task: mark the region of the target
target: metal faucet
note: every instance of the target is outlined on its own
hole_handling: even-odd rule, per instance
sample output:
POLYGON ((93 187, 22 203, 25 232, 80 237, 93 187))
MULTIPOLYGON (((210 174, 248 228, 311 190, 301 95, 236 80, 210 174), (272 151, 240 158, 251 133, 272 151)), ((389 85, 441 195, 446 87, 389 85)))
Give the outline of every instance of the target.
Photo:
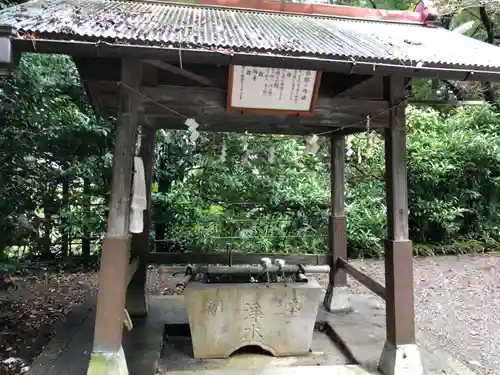
POLYGON ((282 259, 275 259, 274 263, 277 267, 278 265, 278 272, 281 276, 283 278, 285 287, 287 286, 287 283, 285 273, 283 269, 284 264, 285 266, 285 261, 282 259))
POLYGON ((261 259, 260 263, 263 268, 263 269, 266 274, 267 287, 271 286, 270 285, 270 281, 269 268, 270 265, 271 267, 272 263, 271 259, 266 257, 267 258, 261 258, 261 259))

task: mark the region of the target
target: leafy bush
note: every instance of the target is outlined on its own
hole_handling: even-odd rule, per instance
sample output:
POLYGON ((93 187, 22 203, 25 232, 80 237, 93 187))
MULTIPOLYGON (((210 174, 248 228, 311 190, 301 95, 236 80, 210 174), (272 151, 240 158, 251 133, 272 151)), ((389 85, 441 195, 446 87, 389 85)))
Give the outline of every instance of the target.
MULTIPOLYGON (((229 248, 241 251, 326 252, 330 191, 328 139, 321 139, 321 151, 315 156, 304 154, 305 140, 299 137, 265 136, 227 134, 203 134, 195 145, 190 145, 186 131, 159 132, 155 168, 154 219, 157 224, 157 235, 171 245, 205 251, 229 248)), ((23 57, 21 68, 12 75, 0 93, 0 258, 4 248, 25 247, 35 252, 79 253, 81 244, 68 250, 69 242, 85 237, 100 240, 106 227, 106 201, 109 195, 112 142, 112 126, 92 113, 73 62, 67 56, 27 55, 23 57)), ((417 254, 480 251, 486 247, 498 247, 500 209, 498 195, 500 180, 498 113, 485 105, 442 110, 408 108, 408 169, 410 230, 417 254)), ((361 134, 347 138, 348 150, 346 173, 346 208, 350 257, 383 255, 382 240, 386 233, 385 174, 383 140, 376 134, 361 134)))
MULTIPOLYGON (((175 224, 168 228, 171 237, 190 243, 222 248, 227 242, 235 249, 248 251, 324 252, 327 246, 327 222, 329 195, 329 174, 327 149, 323 147, 316 161, 304 155, 301 140, 291 139, 250 137, 249 148, 259 158, 250 158, 249 165, 244 166, 237 157, 222 163, 213 155, 208 156, 199 172, 174 186, 167 200, 177 214, 175 224), (250 206, 232 205, 239 197, 241 201, 261 203, 250 206), (274 147, 275 164, 269 163, 265 156, 274 147), (200 181, 206 182, 200 189, 200 181)), ((430 109, 408 108, 408 173, 410 224, 411 237, 416 243, 433 244, 451 244, 462 238, 463 242, 476 245, 455 246, 443 251, 464 251, 477 250, 477 241, 485 246, 496 246, 500 208, 497 196, 500 168, 499 139, 496 133, 498 118, 490 107, 459 108, 446 114, 430 109)), ((347 158, 346 179, 346 212, 348 220, 348 242, 351 256, 379 257, 383 254, 382 241, 386 233, 385 176, 383 140, 378 136, 371 134, 352 136, 348 139, 349 148, 355 152, 347 158)), ((435 253, 434 246, 415 246, 417 254, 435 253)), ((242 142, 241 137, 231 136, 233 142, 242 142)))

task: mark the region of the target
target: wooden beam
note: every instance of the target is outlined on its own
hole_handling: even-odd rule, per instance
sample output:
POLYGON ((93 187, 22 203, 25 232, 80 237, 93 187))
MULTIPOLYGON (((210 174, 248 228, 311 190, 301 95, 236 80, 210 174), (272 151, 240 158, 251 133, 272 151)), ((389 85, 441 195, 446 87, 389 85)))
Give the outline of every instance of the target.
MULTIPOLYGON (((388 127, 388 102, 383 100, 361 100, 339 97, 333 98, 324 96, 318 98, 317 105, 314 116, 310 117, 300 117, 268 115, 228 114, 225 107, 226 97, 226 90, 203 87, 169 86, 141 86, 139 113, 141 124, 147 124, 159 128, 186 129, 184 123, 186 118, 195 118, 200 125, 199 131, 231 132, 244 133, 302 135, 318 134, 322 135, 339 128, 344 128, 342 133, 358 132, 366 128, 366 118, 370 116, 372 129, 388 127)), ((94 83, 90 85, 94 92, 98 92, 99 104, 103 114, 113 116, 116 108, 116 85, 108 83, 94 83)))
MULTIPOLYGON (((346 89, 338 94, 337 97, 349 98, 353 99, 364 100, 383 100, 383 77, 376 75, 361 75, 361 77, 369 77, 369 78, 351 87, 346 89)), ((332 82, 335 84, 335 81, 332 82)))
POLYGON ((129 285, 133 277, 136 273, 138 268, 139 263, 139 259, 138 257, 134 257, 128 267, 127 272, 127 283, 125 284, 129 285))
MULTIPOLYGON (((333 129, 334 132, 330 135, 328 136, 338 136, 336 137, 346 136, 362 132, 366 132, 366 126, 359 126, 357 127, 353 127, 343 128, 341 127, 337 129, 333 129)), ((383 128, 379 130, 383 131, 383 128)))
MULTIPOLYGON (((228 114, 225 107, 226 96, 224 90, 215 89, 209 89, 201 87, 158 86, 156 87, 141 87, 141 96, 140 115, 152 118, 158 118, 167 123, 173 119, 180 119, 188 117, 194 118, 203 126, 209 126, 213 123, 220 123, 234 129, 238 129, 252 123, 279 125, 289 125, 310 127, 326 127, 345 126, 361 128, 366 127, 366 119, 370 115, 372 128, 386 127, 388 123, 388 105, 386 101, 376 100, 359 100, 344 98, 319 97, 314 115, 310 117, 301 117, 270 115, 228 114)), ((95 92, 100 92, 99 98, 100 108, 105 109, 107 114, 112 114, 116 105, 116 96, 113 92, 116 88, 107 84, 100 84, 92 87, 95 92)))
POLYGON ((443 100, 409 100, 408 103, 409 105, 418 106, 470 106, 468 105, 477 106, 483 106, 488 104, 487 102, 482 100, 474 101, 465 101, 443 100))
MULTIPOLYGON (((197 131, 214 132, 218 132, 260 134, 304 135, 316 134, 328 136, 330 131, 335 132, 339 129, 338 134, 345 135, 366 131, 366 127, 357 126, 346 129, 342 129, 338 123, 332 122, 331 127, 302 125, 301 124, 261 123, 254 122, 246 123, 236 123, 228 121, 221 121, 205 123, 201 121, 197 121, 201 124, 197 131)), ((157 128, 170 129, 177 129, 186 130, 185 120, 177 118, 148 118, 148 116, 140 117, 142 124, 148 124, 157 128)))
POLYGON ((332 87, 332 93, 334 97, 335 97, 348 91, 355 90, 357 86, 359 86, 367 81, 374 76, 368 75, 356 75, 354 74, 350 75, 344 74, 342 78, 333 76, 329 77, 332 81, 329 86, 332 87))
MULTIPOLYGON (((140 99, 141 103, 161 102, 168 103, 177 103, 185 105, 208 105, 221 108, 226 112, 226 89, 192 86, 158 85, 160 86, 141 86, 140 89, 141 94, 140 99)), ((387 101, 383 100, 363 99, 357 99, 341 97, 337 97, 333 98, 329 95, 319 95, 316 108, 322 108, 329 109, 333 111, 346 110, 356 113, 370 114, 374 117, 378 112, 387 111, 389 107, 387 101)), ((95 81, 87 83, 98 92, 110 94, 109 100, 114 100, 118 84, 110 82, 95 81)))
POLYGON ((121 60, 118 58, 99 58, 77 57, 73 57, 73 59, 83 82, 91 81, 93 80, 106 81, 117 84, 121 78, 121 60))
POLYGON ((178 74, 183 76, 193 81, 209 87, 217 87, 216 83, 211 80, 207 78, 184 69, 168 63, 162 61, 154 60, 142 60, 147 64, 169 72, 174 74, 178 74))
MULTIPOLYGON (((141 81, 141 66, 140 61, 132 58, 125 58, 122 63, 121 72, 122 81, 125 85, 120 88, 120 111, 117 122, 112 174, 112 187, 107 232, 102 248, 98 298, 94 337, 94 353, 117 353, 121 350, 121 346, 126 285, 129 262, 129 220, 132 164, 137 126, 137 116, 138 98, 136 94, 141 81)), ((91 362, 91 366, 97 366, 100 364, 91 362)))
POLYGON ((387 341, 394 346, 415 343, 415 325, 413 279, 412 245, 409 239, 407 174, 406 159, 405 94, 404 78, 393 76, 384 78, 384 89, 386 97, 392 108, 389 117, 389 127, 386 131, 385 149, 388 239, 386 241, 385 264, 386 294, 386 307, 387 341))
POLYGON ((347 278, 345 273, 341 272, 336 272, 335 265, 338 258, 342 258, 347 259, 347 225, 345 211, 345 161, 346 145, 344 136, 334 134, 331 138, 331 149, 330 153, 331 161, 331 201, 330 224, 329 228, 330 240, 329 245, 330 251, 333 257, 333 271, 332 276, 335 275, 332 281, 332 286, 347 287, 347 278))
POLYGON ((137 271, 133 276, 128 286, 126 300, 126 308, 131 316, 136 317, 143 317, 147 315, 148 309, 146 286, 147 266, 147 255, 149 251, 149 237, 151 225, 152 207, 152 182, 153 176, 155 155, 156 129, 147 126, 141 127, 141 146, 139 155, 143 161, 146 185, 146 190, 147 208, 143 213, 143 233, 132 233, 131 244, 131 252, 132 256, 137 257, 138 264, 137 271))
MULTIPOLYGON (((229 121, 211 121, 207 123, 203 121, 197 120, 200 124, 200 126, 197 130, 201 132, 226 132, 244 134, 244 133, 255 134, 284 134, 289 135, 293 134, 298 135, 309 135, 313 133, 320 133, 328 130, 324 128, 313 127, 308 129, 298 128, 292 125, 274 124, 251 122, 253 123, 232 123, 229 121)), ((180 118, 152 118, 148 116, 144 116, 144 123, 148 123, 154 126, 158 129, 175 129, 186 130, 185 120, 180 118)))
POLYGON ((267 257, 273 259, 277 258, 285 260, 286 264, 327 265, 331 265, 331 256, 326 254, 294 254, 272 253, 249 253, 227 252, 214 252, 210 253, 149 253, 148 259, 149 263, 156 264, 172 265, 189 264, 209 265, 214 264, 227 265, 256 264, 260 264, 260 258, 267 257))
POLYGON ((407 240, 409 231, 408 224, 408 202, 407 181, 406 158, 406 129, 405 106, 405 98, 403 81, 392 77, 386 79, 385 84, 388 97, 393 108, 389 113, 389 127, 386 131, 386 138, 385 147, 387 198, 388 228, 388 233, 390 239, 397 240, 407 240))
POLYGON ((385 287, 362 272, 357 269, 342 258, 337 258, 337 266, 336 268, 337 272, 343 271, 352 277, 361 284, 367 288, 381 298, 386 300, 386 291, 385 287))
POLYGON ((154 66, 149 65, 147 64, 143 64, 142 69, 142 82, 141 86, 156 86, 159 84, 160 74, 161 70, 154 66))
MULTIPOLYGON (((347 126, 355 123, 360 127, 366 127, 367 116, 371 117, 371 128, 381 128, 386 127, 388 116, 388 108, 382 109, 386 106, 376 104, 372 104, 372 111, 358 109, 351 107, 351 103, 347 103, 333 102, 330 103, 325 100, 320 103, 317 108, 314 116, 308 117, 250 114, 231 114, 227 113, 217 105, 213 104, 177 103, 166 101, 146 102, 141 105, 139 114, 157 118, 183 117, 178 114, 206 119, 208 121, 221 121, 234 123, 249 122, 253 121, 257 122, 278 123, 286 124, 290 123, 308 125, 308 126, 329 127, 337 123, 347 126), (376 116, 371 113, 380 115, 376 116)), ((363 105, 360 101, 358 105, 363 105)))
POLYGON ((331 169, 330 173, 331 187, 331 209, 329 217, 328 237, 329 239, 329 251, 332 256, 332 262, 327 292, 325 296, 324 304, 326 309, 331 312, 336 311, 344 311, 350 309, 347 296, 347 277, 346 273, 337 269, 337 259, 342 258, 347 259, 347 223, 345 213, 345 162, 346 144, 344 135, 334 133, 331 137, 330 148, 330 159, 331 169))
MULTIPOLYGON (((174 63, 156 60, 144 60, 152 64, 145 63, 143 71, 143 85, 148 86, 155 86, 147 79, 153 70, 157 77, 157 84, 164 85, 192 86, 197 84, 202 86, 217 87, 226 90, 228 86, 228 77, 229 71, 228 66, 221 66, 202 64, 183 64, 182 69, 177 65, 178 59, 174 63)), ((321 76, 320 95, 333 96, 342 95, 357 98, 357 94, 362 98, 382 99, 382 76, 373 76, 369 74, 361 75, 323 71, 321 76), (365 81, 375 81, 366 85, 365 81)), ((119 82, 120 78, 120 59, 98 58, 75 58, 75 62, 79 71, 82 81, 86 84, 93 81, 119 82)))

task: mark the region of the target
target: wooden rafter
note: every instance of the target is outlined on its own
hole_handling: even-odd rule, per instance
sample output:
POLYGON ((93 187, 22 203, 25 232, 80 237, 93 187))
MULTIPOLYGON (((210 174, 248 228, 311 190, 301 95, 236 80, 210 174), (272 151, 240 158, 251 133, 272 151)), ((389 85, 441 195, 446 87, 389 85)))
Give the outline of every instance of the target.
MULTIPOLYGON (((227 113, 225 106, 226 94, 225 90, 215 88, 159 85, 161 86, 143 86, 139 87, 140 101, 138 112, 140 123, 160 128, 185 129, 184 121, 188 118, 194 118, 200 125, 199 131, 217 131, 243 133, 247 131, 251 133, 274 134, 326 134, 335 128, 360 129, 366 128, 366 117, 371 116, 371 125, 373 129, 387 127, 389 104, 382 100, 365 100, 337 97, 319 96, 317 102, 316 109, 313 116, 302 117, 292 116, 227 113)), ((116 85, 111 82, 91 83, 99 94, 100 106, 99 110, 108 115, 115 116, 117 106, 116 93, 116 85)))
POLYGON ((216 83, 209 79, 205 77, 187 70, 159 60, 143 60, 144 63, 151 65, 162 70, 167 71, 171 73, 181 75, 193 81, 201 84, 208 87, 217 87, 216 83))
POLYGON ((341 80, 337 79, 331 84, 333 96, 335 97, 360 85, 374 77, 370 75, 346 75, 344 79, 341 80))

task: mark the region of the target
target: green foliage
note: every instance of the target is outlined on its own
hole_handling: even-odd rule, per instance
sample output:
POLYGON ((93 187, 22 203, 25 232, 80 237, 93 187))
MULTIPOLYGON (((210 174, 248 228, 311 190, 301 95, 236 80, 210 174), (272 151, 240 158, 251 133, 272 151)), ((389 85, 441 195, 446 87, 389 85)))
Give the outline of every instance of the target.
MULTIPOLYGON (((186 131, 158 133, 155 167, 154 221, 159 223, 151 238, 166 242, 167 248, 188 247, 202 252, 228 248, 236 250, 267 252, 326 252, 330 188, 328 141, 322 138, 320 152, 315 156, 304 154, 305 139, 292 137, 203 134, 195 145, 190 145, 186 131), (223 147, 226 155, 221 161, 223 147)), ((25 54, 19 69, 11 76, 0 93, 0 258, 15 251, 18 255, 24 248, 43 255, 81 253, 83 238, 92 240, 96 251, 105 230, 112 158, 113 130, 111 122, 93 115, 73 61, 69 57, 25 54)), ((498 107, 473 106, 469 107, 408 108, 408 169, 410 230, 417 254, 474 252, 496 247, 499 240, 499 208, 498 197, 500 175, 498 107)), ((385 176, 383 141, 377 134, 348 136, 349 153, 346 170, 346 208, 350 256, 382 256, 382 241, 386 233, 385 176)), ((485 88, 478 84, 416 79, 412 83, 410 98, 421 100, 475 100, 484 98, 485 88)), ((450 30, 472 19, 479 23, 466 34, 484 40, 488 34, 478 9, 459 7, 442 19, 450 30)), ((336 4, 399 9, 412 9, 416 2, 405 0, 338 0, 336 4)), ((498 14, 489 9, 488 14, 496 27, 498 14)), ((0 1, 0 8, 19 1, 0 1)))
MULTIPOLYGON (((154 196, 154 221, 165 224, 165 243, 205 251, 229 248, 242 251, 323 252, 327 250, 327 229, 330 194, 328 141, 322 138, 320 152, 315 156, 304 154, 305 139, 291 137, 218 134, 203 134, 194 146, 189 143, 188 134, 183 131, 158 133, 155 181, 159 191, 154 196), (226 158, 220 158, 224 147, 226 158)), ((36 252, 63 251, 63 243, 84 237, 101 239, 106 225, 106 202, 108 194, 111 159, 111 125, 93 115, 71 59, 66 57, 25 55, 19 70, 13 74, 1 92, 0 163, 0 212, 1 248, 24 245, 36 252), (82 185, 85 178, 91 182, 85 193, 82 185), (69 185, 69 193, 63 194, 64 182, 69 185), (18 218, 26 214, 26 223, 18 218)), ((443 251, 474 251, 485 245, 495 247, 498 239, 499 205, 497 198, 500 180, 498 114, 486 105, 443 110, 408 108, 408 176, 411 237, 418 244, 415 252, 425 254, 435 252, 434 244, 448 244, 443 251)), ((386 232, 383 142, 377 134, 348 136, 349 153, 346 170, 346 212, 348 219, 348 241, 351 256, 382 256, 381 242, 386 232)))
MULTIPOLYGON (((498 117, 490 108, 486 107, 461 107, 450 113, 444 114, 429 109, 425 110, 409 108, 408 113, 409 134, 408 139, 408 173, 410 224, 412 240, 422 243, 450 243, 459 238, 474 239, 492 243, 498 239, 498 221, 499 209, 497 196, 500 168, 499 140, 496 131, 498 124, 498 117)), ((383 220, 380 215, 384 212, 383 200, 379 200, 371 207, 379 207, 377 216, 374 210, 366 209, 365 217, 372 217, 372 225, 365 223, 366 228, 379 228, 383 220)), ((383 175, 381 156, 371 165, 365 162, 360 168, 383 175)), ((371 189, 367 185, 367 191, 373 191, 372 197, 382 197, 383 183, 380 179, 371 189)), ((379 244, 373 243, 372 247, 377 255, 382 251, 379 244)), ((382 155, 382 147, 380 139, 377 143, 380 155, 382 155)), ((377 238, 381 233, 368 231, 367 237, 373 233, 377 238)), ((363 207, 370 207, 369 202, 364 202, 363 207)))
MULTIPOLYGON (((155 194, 156 202, 167 202, 170 209, 172 220, 167 227, 169 239, 210 247, 225 247, 228 243, 233 248, 246 251, 304 251, 314 252, 316 248, 325 246, 323 233, 317 234, 317 227, 324 228, 326 218, 324 209, 317 211, 317 205, 324 206, 329 194, 329 185, 323 178, 326 174, 326 164, 313 162, 303 154, 303 147, 297 140, 274 137, 224 135, 223 141, 227 146, 227 160, 220 160, 222 141, 206 152, 203 162, 186 175, 185 180, 176 182, 167 194, 155 194), (246 165, 243 151, 245 142, 250 152, 246 165), (271 148, 274 148, 274 163, 269 163, 268 156, 271 148)), ((201 142, 212 141, 212 137, 208 136, 201 142)))
MULTIPOLYGON (((63 212, 66 208, 62 207, 60 190, 63 179, 73 181, 73 189, 78 190, 78 178, 84 176, 96 178, 102 171, 103 164, 101 155, 105 149, 109 148, 109 126, 93 115, 88 103, 75 66, 69 57, 27 54, 23 57, 20 69, 13 74, 0 94, 0 118, 2 122, 0 136, 0 189, 3 198, 0 202, 0 233, 0 250, 18 240, 23 231, 27 231, 40 240, 39 230, 46 229, 39 224, 42 220, 40 212, 45 209, 52 217, 60 211, 60 219, 69 214, 63 212), (19 223, 16 219, 21 214, 26 214, 30 227, 19 223)), ((75 194, 74 199, 79 200, 75 194)))
MULTIPOLYGON (((327 148, 323 148, 315 160, 303 153, 303 140, 278 137, 235 136, 224 135, 231 156, 220 162, 221 144, 205 153, 205 160, 181 181, 175 182, 167 194, 159 193, 155 195, 156 201, 169 208, 172 220, 167 227, 168 239, 207 249, 230 247, 242 251, 266 251, 311 252, 326 251, 327 218, 329 199, 329 174, 327 148), (249 163, 245 166, 242 153, 244 140, 248 143, 249 163), (275 161, 271 164, 267 158, 272 147, 274 151, 275 161)), ((408 173, 411 238, 418 243, 448 244, 462 238, 466 244, 476 241, 495 247, 498 239, 498 217, 500 210, 497 200, 500 167, 499 140, 496 132, 498 117, 491 108, 474 106, 441 113, 431 109, 408 108, 408 173)), ((385 177, 383 142, 379 136, 372 134, 349 137, 348 144, 355 152, 347 158, 346 181, 346 212, 348 219, 348 239, 351 256, 382 256, 382 240, 386 234, 385 177)), ((425 254, 433 252, 433 247, 415 246, 418 252, 425 254)), ((454 251, 467 251, 478 246, 457 246, 454 251)))

